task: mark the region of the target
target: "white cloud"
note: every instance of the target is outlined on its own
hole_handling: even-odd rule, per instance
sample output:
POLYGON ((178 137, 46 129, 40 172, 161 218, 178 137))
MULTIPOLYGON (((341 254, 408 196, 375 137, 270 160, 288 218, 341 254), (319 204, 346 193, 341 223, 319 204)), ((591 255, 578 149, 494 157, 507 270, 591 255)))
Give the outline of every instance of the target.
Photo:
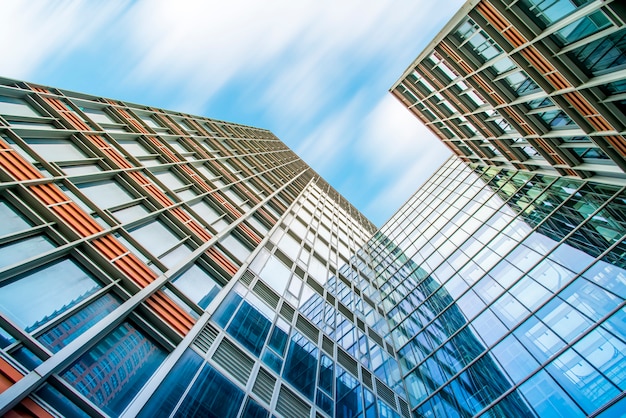
MULTIPOLYGON (((16 40, 5 43, 0 74, 28 80, 40 68, 63 71, 77 66, 63 58, 89 52, 91 57, 102 60, 103 68, 96 83, 110 76, 118 92, 131 90, 137 94, 130 100, 202 115, 209 108, 212 112, 224 105, 233 108, 233 122, 250 123, 272 130, 342 192, 351 195, 336 184, 368 184, 369 191, 359 186, 355 192, 363 198, 376 199, 365 211, 377 210, 378 216, 388 216, 399 204, 400 190, 418 187, 419 168, 428 174, 442 154, 440 143, 425 141, 433 136, 386 92, 411 61, 464 0, 121 0, 97 3, 65 2, 0 1, 0 16, 10 16, 0 28, 2 38, 16 40), (392 199, 386 204, 387 215, 383 215, 382 197, 392 199), (156 103, 142 100, 143 95, 158 99, 156 103), (230 103, 222 104, 223 97, 228 96, 230 103), (238 119, 240 113, 252 121, 238 119), (379 187, 388 188, 382 195, 379 187)), ((83 67, 76 77, 96 77, 83 67)))
POLYGON ((0 16, 4 17, 0 26, 0 39, 4 40, 2 48, 2 60, 0 60, 0 73, 6 77, 27 78, 35 72, 60 60, 67 54, 86 44, 100 31, 114 20, 124 8, 128 0, 102 2, 96 7, 85 2, 74 1, 64 2, 36 2, 28 0, 0 1, 0 16))

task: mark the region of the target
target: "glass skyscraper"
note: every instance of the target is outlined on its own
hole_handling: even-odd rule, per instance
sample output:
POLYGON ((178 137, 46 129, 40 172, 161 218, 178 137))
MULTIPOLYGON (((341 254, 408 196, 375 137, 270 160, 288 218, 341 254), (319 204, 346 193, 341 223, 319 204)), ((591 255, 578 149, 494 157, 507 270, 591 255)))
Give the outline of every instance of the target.
POLYGON ((626 141, 623 136, 626 125, 626 7, 623 1, 553 0, 471 0, 466 3, 438 35, 407 69, 390 91, 464 161, 483 165, 500 166, 620 184, 624 184, 626 167, 626 141))
POLYGON ((619 1, 470 0, 392 88, 392 92, 456 153, 381 228, 377 228, 268 130, 0 78, 0 414, 8 416, 94 416, 280 418, 617 417, 626 415, 626 185, 624 7, 619 1))
POLYGON ((472 416, 594 416, 611 417, 625 414, 623 397, 626 372, 626 310, 623 303, 626 295, 626 193, 623 187, 501 168, 470 167, 453 157, 381 228, 369 245, 375 267, 381 272, 378 283, 410 402, 419 417, 472 416))

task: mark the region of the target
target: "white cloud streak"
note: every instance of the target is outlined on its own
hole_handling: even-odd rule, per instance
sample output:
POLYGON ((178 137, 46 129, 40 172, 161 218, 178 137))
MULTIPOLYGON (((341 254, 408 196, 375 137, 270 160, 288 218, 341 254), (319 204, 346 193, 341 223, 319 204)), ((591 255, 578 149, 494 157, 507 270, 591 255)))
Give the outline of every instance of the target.
POLYGON ((427 130, 386 92, 389 87, 464 0, 417 0, 343 1, 317 0, 270 0, 263 2, 244 0, 177 0, 121 0, 104 2, 52 1, 41 3, 24 0, 0 1, 0 15, 9 16, 0 27, 0 37, 13 40, 4 44, 0 74, 29 80, 35 74, 76 68, 76 62, 64 62, 65 57, 86 55, 103 61, 91 64, 108 68, 96 77, 83 68, 76 77, 94 77, 94 84, 109 76, 118 91, 132 90, 161 100, 151 105, 189 112, 210 115, 222 105, 233 109, 231 121, 246 123, 236 115, 252 115, 252 124, 271 129, 337 188, 360 207, 377 223, 390 214, 448 154, 427 130))
POLYGON ((22 78, 27 78, 36 72, 63 59, 65 55, 90 42, 96 34, 113 21, 122 12, 128 1, 109 1, 101 3, 95 8, 86 2, 75 1, 59 2, 38 2, 27 0, 9 0, 0 2, 0 14, 3 18, 0 28, 0 39, 4 40, 2 48, 2 60, 0 60, 0 73, 4 76, 22 78))

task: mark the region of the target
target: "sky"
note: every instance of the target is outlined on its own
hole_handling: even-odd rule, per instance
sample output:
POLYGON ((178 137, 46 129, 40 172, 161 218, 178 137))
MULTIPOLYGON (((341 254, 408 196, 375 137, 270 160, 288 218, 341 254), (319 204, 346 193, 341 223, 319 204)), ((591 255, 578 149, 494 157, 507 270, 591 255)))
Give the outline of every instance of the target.
POLYGON ((269 129, 378 226, 382 225, 450 155, 448 150, 387 91, 464 2, 463 0, 226 0, 135 0, 81 1, 49 0, 1 0, 0 5, 0 39, 4 39, 0 64, 0 76, 269 129))

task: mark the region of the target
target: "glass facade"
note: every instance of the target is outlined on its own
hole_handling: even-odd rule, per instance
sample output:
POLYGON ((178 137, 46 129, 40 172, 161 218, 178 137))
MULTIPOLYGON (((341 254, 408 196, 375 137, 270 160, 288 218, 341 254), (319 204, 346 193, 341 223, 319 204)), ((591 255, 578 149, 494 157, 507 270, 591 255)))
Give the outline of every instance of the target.
POLYGON ((471 167, 454 158, 448 161, 375 236, 369 251, 378 271, 384 272, 381 293, 409 397, 417 416, 590 416, 621 397, 626 369, 624 328, 619 325, 624 317, 625 278, 624 247, 626 228, 624 188, 504 169, 471 167))
POLYGON ((623 415, 626 378, 626 242, 626 209, 622 42, 625 9, 616 2, 482 0, 469 2, 391 91, 459 155, 448 160, 382 228, 377 228, 268 130, 0 78, 0 319, 0 414, 25 416, 164 416, 316 418, 516 417, 589 416, 606 418, 623 415))
POLYGON ((458 156, 466 162, 486 166, 506 166, 510 168, 623 184, 626 178, 626 140, 624 134, 626 115, 623 98, 626 63, 626 12, 621 1, 529 0, 483 0, 468 2, 411 65, 390 91, 458 156))

